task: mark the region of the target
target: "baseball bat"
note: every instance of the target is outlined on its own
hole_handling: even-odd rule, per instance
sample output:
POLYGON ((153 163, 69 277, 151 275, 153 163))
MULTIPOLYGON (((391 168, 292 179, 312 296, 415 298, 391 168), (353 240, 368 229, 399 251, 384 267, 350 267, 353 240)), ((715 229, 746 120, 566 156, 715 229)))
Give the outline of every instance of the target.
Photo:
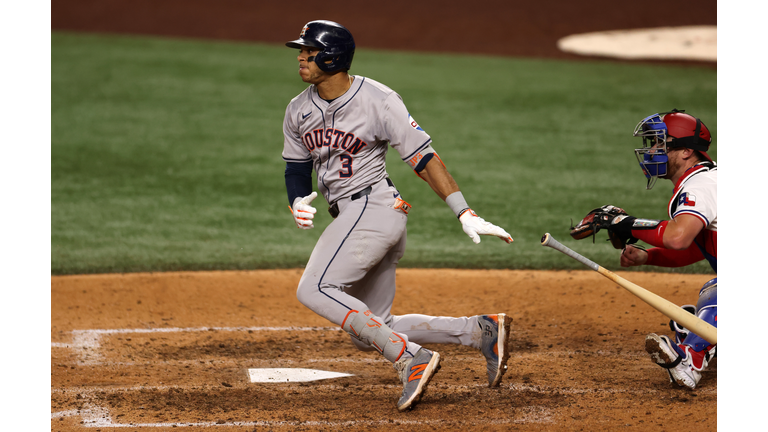
POLYGON ((550 233, 546 233, 541 240, 542 246, 547 246, 559 251, 592 269, 621 286, 654 308, 712 344, 717 344, 717 328, 699 318, 671 302, 621 277, 579 254, 553 238, 550 233))

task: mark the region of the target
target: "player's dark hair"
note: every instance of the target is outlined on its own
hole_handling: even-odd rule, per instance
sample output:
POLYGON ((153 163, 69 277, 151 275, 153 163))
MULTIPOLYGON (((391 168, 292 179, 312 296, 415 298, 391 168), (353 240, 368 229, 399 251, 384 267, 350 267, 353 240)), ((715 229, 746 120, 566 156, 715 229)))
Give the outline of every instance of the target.
POLYGON ((697 158, 699 163, 700 162, 709 162, 709 158, 708 160, 700 151, 696 150, 694 150, 695 155, 697 158))

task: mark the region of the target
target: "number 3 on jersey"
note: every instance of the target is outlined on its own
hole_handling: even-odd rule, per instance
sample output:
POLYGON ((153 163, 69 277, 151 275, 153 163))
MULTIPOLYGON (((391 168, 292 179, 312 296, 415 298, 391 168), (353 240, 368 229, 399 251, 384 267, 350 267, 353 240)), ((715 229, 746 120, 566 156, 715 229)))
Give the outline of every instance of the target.
POLYGON ((340 160, 343 170, 339 170, 339 178, 349 178, 353 175, 352 164, 353 160, 351 156, 344 154, 338 156, 340 160))

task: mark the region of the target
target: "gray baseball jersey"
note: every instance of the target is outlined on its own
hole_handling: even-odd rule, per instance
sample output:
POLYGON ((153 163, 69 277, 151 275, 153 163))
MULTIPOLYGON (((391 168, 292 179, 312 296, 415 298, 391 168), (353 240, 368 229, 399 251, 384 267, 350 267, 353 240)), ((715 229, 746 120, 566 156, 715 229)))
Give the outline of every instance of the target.
POLYGON ((338 215, 322 234, 310 257, 298 287, 297 299, 313 311, 340 326, 354 336, 356 324, 366 322, 368 327, 382 324, 393 332, 389 349, 374 344, 373 335, 368 341, 353 337, 353 341, 359 349, 378 349, 392 362, 404 353, 413 356, 423 343, 456 343, 479 348, 481 343, 481 333, 476 317, 435 317, 415 314, 394 316, 390 313, 396 289, 395 276, 396 266, 405 251, 407 213, 397 208, 399 193, 386 173, 385 158, 389 146, 395 148, 403 161, 415 168, 424 156, 433 152, 430 137, 410 115, 400 96, 388 87, 369 78, 355 76, 351 87, 345 94, 330 102, 320 98, 313 84, 289 103, 283 124, 285 138, 282 156, 286 162, 312 162, 317 175, 319 189, 329 203, 338 207, 338 215))
POLYGON ((413 167, 426 155, 433 152, 430 137, 409 114, 400 96, 388 87, 369 78, 355 76, 351 88, 342 96, 330 102, 319 97, 315 86, 311 86, 291 101, 286 110, 283 131, 285 136, 283 158, 287 162, 313 162, 313 167, 317 174, 319 191, 331 205, 339 198, 349 196, 387 177, 385 158, 389 146, 393 147, 404 161, 413 167))

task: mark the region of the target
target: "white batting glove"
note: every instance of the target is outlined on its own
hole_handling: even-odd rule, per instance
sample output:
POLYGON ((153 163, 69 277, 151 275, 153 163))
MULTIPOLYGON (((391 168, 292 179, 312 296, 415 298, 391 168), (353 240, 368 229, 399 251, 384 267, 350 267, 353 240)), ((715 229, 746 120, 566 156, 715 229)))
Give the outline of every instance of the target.
POLYGON ((302 198, 296 198, 291 211, 298 228, 307 230, 314 228, 313 222, 314 214, 318 211, 309 204, 317 197, 317 192, 312 192, 311 194, 302 198))
POLYGON ((492 235, 498 237, 508 243, 512 243, 513 241, 512 237, 503 229, 486 221, 480 217, 470 209, 468 209, 460 215, 459 220, 461 221, 463 230, 472 240, 476 244, 481 243, 480 235, 492 235))

